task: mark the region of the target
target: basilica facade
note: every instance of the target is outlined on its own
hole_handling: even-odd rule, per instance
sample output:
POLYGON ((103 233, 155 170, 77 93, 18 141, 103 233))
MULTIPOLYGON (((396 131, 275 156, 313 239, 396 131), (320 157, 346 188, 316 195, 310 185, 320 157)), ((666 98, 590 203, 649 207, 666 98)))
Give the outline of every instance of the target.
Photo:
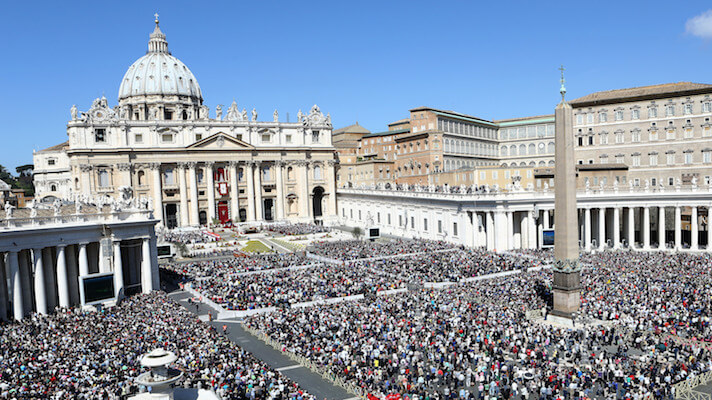
POLYGON ((212 119, 197 81, 190 69, 168 51, 167 41, 156 20, 155 30, 150 36, 147 53, 132 64, 121 81, 117 106, 111 107, 104 97, 95 100, 88 111, 82 112, 73 106, 67 128, 68 142, 34 153, 35 177, 38 197, 109 196, 118 198, 120 187, 130 187, 136 197, 150 198, 156 218, 167 228, 231 222, 256 222, 276 220, 305 221, 329 221, 336 214, 335 171, 336 158, 331 140, 332 129, 331 118, 314 105, 308 113, 298 113, 296 122, 282 122, 276 109, 266 121, 259 120, 257 110, 240 109, 234 100, 229 107, 217 106, 212 119))

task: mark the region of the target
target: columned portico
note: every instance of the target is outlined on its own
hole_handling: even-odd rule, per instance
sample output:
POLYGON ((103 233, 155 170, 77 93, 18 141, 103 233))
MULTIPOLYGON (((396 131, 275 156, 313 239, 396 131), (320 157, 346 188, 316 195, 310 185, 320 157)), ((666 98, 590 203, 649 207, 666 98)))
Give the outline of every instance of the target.
POLYGON ((188 162, 187 165, 189 170, 190 188, 190 224, 193 226, 199 226, 199 210, 198 199, 197 174, 196 172, 197 164, 196 162, 188 162))
POLYGON ((662 250, 666 249, 666 215, 665 206, 658 206, 658 237, 659 249, 662 250))
POLYGON ((675 240, 674 245, 674 249, 678 250, 682 248, 681 236, 681 210, 680 206, 675 206, 674 223, 675 234, 674 239, 675 240))
POLYGON ((606 208, 598 208, 598 238, 599 242, 598 243, 599 250, 604 250, 606 246, 606 208))
POLYGON ((643 218, 641 226, 643 242, 643 250, 650 250, 650 207, 646 206, 643 209, 643 218))
POLYGON ((698 250, 699 233, 698 232, 698 207, 693 205, 691 208, 691 219, 690 223, 691 229, 690 250, 698 250))
POLYGON ((254 171, 254 181, 255 185, 254 190, 255 200, 254 198, 255 215, 255 219, 260 220, 264 220, 262 190, 261 174, 262 168, 262 163, 256 161, 254 171))
POLYGON ((23 304, 22 285, 21 280, 18 256, 17 251, 9 251, 7 254, 7 261, 9 266, 10 278, 12 290, 13 318, 16 320, 20 320, 24 317, 23 304))
POLYGON ((34 283, 35 303, 36 311, 40 314, 47 314, 47 306, 45 282, 43 257, 42 254, 42 248, 32 249, 33 263, 34 283))
POLYGON ((59 306, 62 307, 69 307, 70 305, 69 283, 65 253, 65 245, 60 245, 56 247, 57 251, 56 253, 57 277, 57 287, 59 306))
MULTIPOLYGON (((231 208, 230 212, 230 216, 233 222, 239 222, 239 202, 238 173, 238 163, 235 161, 230 161, 229 164, 230 172, 229 170, 230 182, 230 204, 231 208)), ((243 177, 245 175, 243 169, 243 177)))
POLYGON ((162 190, 161 167, 161 163, 149 163, 147 167, 151 170, 153 183, 152 190, 153 188, 153 203, 154 217, 159 220, 159 224, 164 221, 163 210, 162 190))
POLYGON ((213 168, 215 163, 212 161, 206 161, 205 164, 205 173, 207 180, 207 186, 208 208, 208 224, 212 224, 212 222, 216 217, 215 193, 214 176, 214 170, 213 168))
POLYGON ((635 232, 635 207, 628 207, 627 220, 627 232, 626 239, 628 243, 628 247, 631 249, 636 249, 635 232))
POLYGON ((620 249, 620 207, 613 207, 613 249, 620 249))
MULTIPOLYGON (((282 220, 285 218, 284 207, 284 199, 285 201, 284 189, 283 172, 284 162, 280 161, 275 161, 276 187, 276 220, 282 220)), ((334 209, 334 214, 336 211, 334 209)), ((334 196, 335 199, 335 193, 334 196)))
POLYGON ((246 163, 244 170, 244 174, 247 178, 247 198, 248 202, 247 217, 247 221, 253 221, 256 219, 255 206, 255 196, 254 173, 254 167, 255 163, 252 161, 246 163))
POLYGON ((117 240, 113 244, 114 248, 113 252, 114 260, 114 285, 115 295, 118 299, 123 292, 124 288, 123 269, 123 264, 121 248, 121 242, 117 240))
POLYGON ((190 226, 189 216, 187 187, 186 178, 186 163, 178 163, 177 172, 179 176, 180 204, 180 210, 181 226, 190 226))
POLYGON ((590 207, 586 207, 584 213, 584 249, 587 251, 591 251, 591 242, 592 238, 591 231, 592 226, 591 225, 591 211, 590 207))

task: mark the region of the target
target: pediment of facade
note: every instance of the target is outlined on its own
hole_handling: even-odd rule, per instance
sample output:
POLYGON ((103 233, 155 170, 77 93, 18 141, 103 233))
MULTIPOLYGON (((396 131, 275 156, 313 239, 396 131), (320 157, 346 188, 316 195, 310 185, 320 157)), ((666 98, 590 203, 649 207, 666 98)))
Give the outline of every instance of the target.
POLYGON ((241 150, 254 149, 254 146, 227 134, 222 132, 217 133, 212 135, 190 145, 185 148, 190 149, 222 150, 241 150))

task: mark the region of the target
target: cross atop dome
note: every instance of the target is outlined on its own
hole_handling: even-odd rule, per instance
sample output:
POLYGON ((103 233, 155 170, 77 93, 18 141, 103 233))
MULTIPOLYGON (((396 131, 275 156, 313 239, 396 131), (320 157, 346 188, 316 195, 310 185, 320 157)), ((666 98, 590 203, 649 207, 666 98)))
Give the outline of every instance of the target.
POLYGON ((156 21, 154 21, 157 27, 158 27, 159 23, 159 14, 157 13, 154 14, 155 20, 156 21))
POLYGON ((160 53, 169 53, 166 39, 165 34, 162 33, 159 27, 159 13, 154 13, 155 21, 155 28, 153 32, 150 36, 148 52, 153 53, 157 52, 160 53))

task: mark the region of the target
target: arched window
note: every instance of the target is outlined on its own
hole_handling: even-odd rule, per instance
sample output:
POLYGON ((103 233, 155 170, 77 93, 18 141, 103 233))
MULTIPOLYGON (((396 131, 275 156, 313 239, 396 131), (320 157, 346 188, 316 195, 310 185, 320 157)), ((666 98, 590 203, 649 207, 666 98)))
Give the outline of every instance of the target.
POLYGON ((517 155, 517 149, 515 145, 511 145, 510 148, 510 155, 515 156, 517 155))
POLYGON ((313 168, 313 172, 314 178, 315 180, 319 180, 323 179, 322 174, 322 170, 321 166, 317 165, 313 168))
POLYGON ((548 145, 548 153, 555 153, 555 146, 554 142, 549 142, 548 145))
POLYGON ((50 187, 50 191, 55 192, 57 189, 56 185, 54 184, 53 183, 50 187))
POLYGON ((144 171, 138 171, 137 176, 138 181, 138 185, 141 186, 145 185, 145 175, 144 171))
POLYGON ((501 155, 504 156, 508 156, 508 150, 507 146, 502 146, 501 149, 501 155))
POLYGON ((528 146, 528 153, 529 155, 533 155, 536 154, 536 145, 532 143, 531 142, 528 146))
POLYGON ((550 160, 548 164, 549 166, 553 167, 554 165, 554 161, 552 160, 550 160))
POLYGON ((526 155, 526 146, 524 144, 520 144, 522 145, 519 145, 519 155, 526 155))
POLYGON ((546 166, 546 162, 544 161, 540 161, 538 165, 540 167, 544 167, 546 166))

